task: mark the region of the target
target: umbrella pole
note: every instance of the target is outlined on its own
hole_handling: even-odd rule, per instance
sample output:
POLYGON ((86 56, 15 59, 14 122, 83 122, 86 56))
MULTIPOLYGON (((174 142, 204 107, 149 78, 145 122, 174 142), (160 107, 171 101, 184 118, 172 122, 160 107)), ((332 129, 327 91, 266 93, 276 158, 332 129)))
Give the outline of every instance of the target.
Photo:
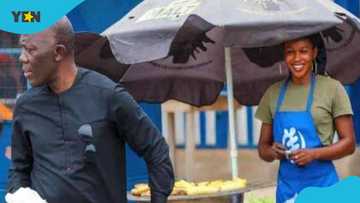
POLYGON ((175 138, 175 116, 173 112, 168 112, 165 110, 164 109, 162 104, 161 107, 161 116, 162 130, 162 134, 167 142, 169 146, 169 153, 175 175, 176 173, 175 168, 176 170, 175 161, 175 151, 176 147, 175 138))
POLYGON ((229 47, 225 47, 225 65, 226 75, 227 89, 228 111, 229 128, 230 142, 230 153, 231 161, 232 177, 233 179, 237 177, 238 177, 237 150, 236 142, 235 129, 235 115, 234 102, 233 85, 232 72, 231 55, 231 51, 229 47))

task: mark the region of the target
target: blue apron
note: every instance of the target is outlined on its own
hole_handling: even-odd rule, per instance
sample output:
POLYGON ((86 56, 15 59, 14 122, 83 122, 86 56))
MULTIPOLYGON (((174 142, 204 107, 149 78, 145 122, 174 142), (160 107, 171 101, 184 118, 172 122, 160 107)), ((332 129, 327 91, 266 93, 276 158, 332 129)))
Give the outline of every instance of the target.
MULTIPOLYGON (((304 148, 317 148, 322 147, 322 144, 316 130, 311 114, 311 108, 313 100, 313 96, 316 80, 313 74, 311 81, 310 90, 308 94, 306 109, 305 111, 286 111, 278 112, 283 102, 289 82, 289 78, 281 88, 279 97, 277 103, 276 110, 273 122, 273 131, 274 141, 283 145, 286 149, 291 151, 304 148)), ((277 185, 276 198, 276 203, 283 203, 293 198, 303 189, 310 186, 324 187, 332 185, 338 181, 338 177, 332 161, 315 160, 305 166, 298 166, 293 161, 286 159, 280 161, 277 185)))

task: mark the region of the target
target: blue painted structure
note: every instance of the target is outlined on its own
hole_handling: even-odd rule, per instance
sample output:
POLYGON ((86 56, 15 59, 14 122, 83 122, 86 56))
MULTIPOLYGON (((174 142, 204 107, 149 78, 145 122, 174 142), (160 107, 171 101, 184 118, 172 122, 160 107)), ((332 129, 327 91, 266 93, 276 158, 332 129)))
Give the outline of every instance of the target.
POLYGON ((359 16, 360 12, 360 1, 358 0, 335 0, 336 4, 337 3, 351 12, 356 15, 359 16))
POLYGON ((5 201, 4 197, 6 193, 6 188, 8 175, 8 171, 11 161, 5 155, 6 148, 10 146, 11 134, 12 122, 10 121, 4 121, 3 123, 3 127, 0 133, 0 203, 5 203, 5 201))
POLYGON ((105 0, 100 2, 97 0, 86 0, 81 4, 74 9, 67 15, 70 19, 74 26, 75 31, 89 31, 99 33, 106 29, 109 26, 118 20, 123 16, 131 9, 143 0, 105 0))
POLYGON ((351 88, 349 92, 349 96, 351 101, 354 114, 353 118, 357 144, 360 144, 360 98, 360 80, 357 80, 357 82, 351 86, 351 88))

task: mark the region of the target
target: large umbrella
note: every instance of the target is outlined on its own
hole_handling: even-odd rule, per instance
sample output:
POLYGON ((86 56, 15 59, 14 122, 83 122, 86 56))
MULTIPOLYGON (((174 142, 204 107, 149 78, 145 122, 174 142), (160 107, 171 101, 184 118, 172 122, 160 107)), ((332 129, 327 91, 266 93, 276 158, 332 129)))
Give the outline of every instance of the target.
POLYGON ((288 74, 287 69, 282 61, 282 42, 315 33, 320 33, 319 41, 321 50, 319 67, 323 68, 321 72, 326 73, 345 82, 352 82, 360 76, 360 49, 359 20, 344 9, 327 0, 305 0, 299 1, 287 0, 146 0, 134 9, 130 13, 107 29, 101 36, 87 33, 77 34, 77 63, 106 74, 114 80, 122 82, 137 100, 162 102, 171 99, 175 99, 198 106, 209 104, 213 103, 223 87, 226 78, 229 114, 229 122, 232 171, 233 178, 237 176, 237 157, 235 141, 235 131, 233 99, 233 82, 235 91, 235 97, 242 104, 257 104, 267 87, 274 82, 285 78, 288 74), (326 58, 326 69, 320 59, 326 58))

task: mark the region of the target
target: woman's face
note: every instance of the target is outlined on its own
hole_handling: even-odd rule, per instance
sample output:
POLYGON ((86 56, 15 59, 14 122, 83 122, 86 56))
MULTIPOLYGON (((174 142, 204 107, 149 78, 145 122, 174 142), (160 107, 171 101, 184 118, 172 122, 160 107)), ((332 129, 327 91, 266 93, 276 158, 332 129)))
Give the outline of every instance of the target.
POLYGON ((310 75, 312 70, 313 60, 316 58, 317 54, 317 50, 309 39, 299 39, 297 40, 293 40, 285 43, 284 48, 284 59, 292 75, 292 79, 296 82, 302 82, 307 81, 310 75))

